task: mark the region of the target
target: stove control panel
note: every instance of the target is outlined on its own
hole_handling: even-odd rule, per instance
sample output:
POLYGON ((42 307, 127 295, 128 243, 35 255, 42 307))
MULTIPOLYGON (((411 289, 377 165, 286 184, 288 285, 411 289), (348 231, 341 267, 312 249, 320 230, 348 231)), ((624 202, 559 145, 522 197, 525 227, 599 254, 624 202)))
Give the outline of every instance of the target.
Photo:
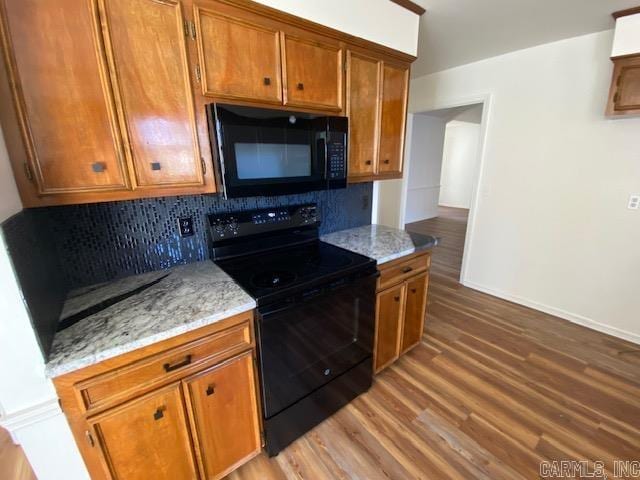
POLYGON ((269 209, 237 212, 225 214, 213 214, 208 216, 211 236, 214 242, 222 241, 264 233, 303 227, 318 227, 320 222, 316 204, 277 207, 269 209))

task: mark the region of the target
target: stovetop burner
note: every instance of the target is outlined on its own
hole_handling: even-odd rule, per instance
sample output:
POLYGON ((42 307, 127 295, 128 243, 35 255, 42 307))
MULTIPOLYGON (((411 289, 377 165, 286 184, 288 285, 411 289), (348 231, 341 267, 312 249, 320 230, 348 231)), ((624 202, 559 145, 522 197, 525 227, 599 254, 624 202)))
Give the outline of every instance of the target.
POLYGON ((292 283, 296 279, 296 275, 292 272, 281 270, 277 270, 273 271, 268 271, 255 274, 250 281, 256 286, 260 288, 276 288, 283 287, 292 283))

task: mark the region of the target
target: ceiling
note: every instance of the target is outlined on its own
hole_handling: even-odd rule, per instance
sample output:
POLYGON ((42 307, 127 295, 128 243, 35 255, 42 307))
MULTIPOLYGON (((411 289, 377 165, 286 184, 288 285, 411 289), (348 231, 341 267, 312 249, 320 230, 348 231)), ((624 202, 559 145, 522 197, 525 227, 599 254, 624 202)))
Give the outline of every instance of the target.
POLYGON ((418 48, 418 59, 412 67, 412 78, 525 48, 585 34, 614 28, 611 12, 637 6, 640 0, 413 0, 428 10, 421 18, 418 48))

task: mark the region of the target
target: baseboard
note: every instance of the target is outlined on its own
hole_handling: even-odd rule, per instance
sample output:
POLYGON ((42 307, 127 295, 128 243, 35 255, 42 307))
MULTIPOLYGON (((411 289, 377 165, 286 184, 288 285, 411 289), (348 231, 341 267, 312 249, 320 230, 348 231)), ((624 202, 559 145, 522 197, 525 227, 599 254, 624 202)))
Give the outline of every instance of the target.
POLYGON ((638 334, 600 323, 586 317, 544 304, 522 297, 510 294, 505 292, 468 281, 463 281, 462 284, 466 287, 509 301, 521 305, 555 316, 568 321, 588 328, 606 334, 640 345, 640 335, 638 334))
POLYGON ((0 425, 10 433, 14 443, 18 443, 16 434, 19 430, 54 417, 62 413, 59 403, 57 398, 53 398, 24 409, 8 414, 0 419, 0 425))

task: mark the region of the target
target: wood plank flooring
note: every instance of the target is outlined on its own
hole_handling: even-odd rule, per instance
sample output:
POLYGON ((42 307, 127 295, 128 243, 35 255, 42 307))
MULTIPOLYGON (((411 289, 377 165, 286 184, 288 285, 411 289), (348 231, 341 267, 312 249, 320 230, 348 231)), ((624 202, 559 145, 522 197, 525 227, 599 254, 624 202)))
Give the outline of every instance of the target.
POLYGON ((569 322, 462 287, 458 282, 466 222, 466 210, 443 209, 439 218, 408 225, 409 229, 442 237, 442 243, 433 253, 428 313, 422 344, 375 378, 373 388, 272 459, 262 455, 227 477, 232 480, 333 479, 538 479, 540 461, 565 460, 603 461, 609 478, 613 478, 613 460, 640 460, 640 346, 574 325, 569 322))
POLYGON ((20 446, 14 445, 8 432, 4 429, 0 427, 0 479, 5 480, 35 480, 36 478, 20 446))

